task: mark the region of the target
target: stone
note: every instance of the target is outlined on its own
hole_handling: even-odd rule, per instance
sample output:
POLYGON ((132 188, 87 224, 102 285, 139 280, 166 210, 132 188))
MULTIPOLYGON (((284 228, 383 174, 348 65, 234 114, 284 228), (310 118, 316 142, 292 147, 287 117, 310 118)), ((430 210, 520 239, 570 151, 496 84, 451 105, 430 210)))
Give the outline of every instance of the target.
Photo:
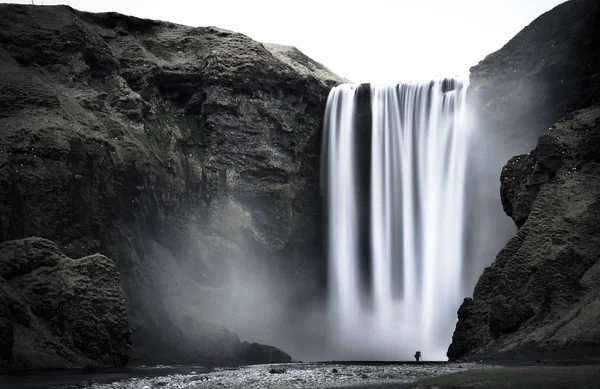
POLYGON ((4 371, 6 369, 12 364, 13 360, 14 334, 14 319, 11 314, 11 312, 7 303, 5 294, 2 287, 0 290, 0 371, 4 371))
POLYGON ((100 253, 76 259, 66 257, 53 242, 40 238, 32 237, 0 243, 0 330, 3 334, 0 353, 6 369, 97 367, 124 367, 129 360, 131 348, 131 331, 129 326, 123 293, 120 286, 119 275, 113 262, 100 253))
POLYGON ((286 369, 282 367, 278 367, 274 368, 271 368, 269 371, 270 374, 282 374, 286 373, 286 369))
POLYGON ((513 219, 517 227, 521 227, 527 219, 537 195, 543 184, 547 183, 553 180, 565 161, 565 148, 556 138, 546 135, 539 138, 537 147, 528 155, 522 155, 514 157, 505 165, 501 175, 501 186, 500 190, 502 203, 505 213, 513 219), (522 174, 524 172, 533 174, 522 174))
POLYGON ((273 346, 265 345, 254 342, 255 343, 243 342, 238 353, 238 357, 250 364, 259 364, 282 363, 289 363, 292 359, 287 353, 273 346))

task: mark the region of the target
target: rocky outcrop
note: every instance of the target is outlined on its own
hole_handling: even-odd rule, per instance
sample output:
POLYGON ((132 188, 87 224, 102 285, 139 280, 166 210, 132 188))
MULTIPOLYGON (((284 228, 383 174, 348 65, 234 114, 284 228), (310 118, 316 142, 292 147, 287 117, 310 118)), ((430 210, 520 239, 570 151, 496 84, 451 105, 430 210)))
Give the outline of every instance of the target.
POLYGON ((598 46, 600 7, 596 1, 574 0, 561 5, 536 20, 501 50, 487 57, 472 73, 475 93, 488 99, 481 112, 480 123, 489 123, 488 131, 498 131, 509 122, 513 128, 506 140, 527 145, 528 139, 540 135, 535 149, 528 154, 513 157, 502 169, 500 190, 503 210, 512 218, 518 229, 517 233, 499 253, 494 263, 483 272, 471 298, 466 299, 458 311, 458 321, 448 353, 449 359, 520 359, 524 360, 577 358, 591 360, 600 356, 600 330, 597 325, 600 314, 600 251, 600 142, 600 67, 598 46), (547 129, 557 115, 565 115, 559 122, 547 129), (566 114, 575 108, 585 108, 566 114))
POLYGON ((571 113, 553 127, 551 134, 541 137, 536 148, 531 154, 514 157, 502 171, 502 198, 507 212, 520 227, 517 234, 498 255, 493 265, 485 270, 476 287, 472 299, 466 299, 459 311, 459 320, 448 354, 449 358, 518 358, 531 360, 549 358, 589 358, 600 355, 600 329, 597 324, 600 316, 600 175, 600 106, 571 113))
POLYGON ((251 364, 287 363, 291 362, 292 359, 290 355, 275 347, 256 343, 251 343, 244 341, 246 342, 242 342, 238 356, 244 360, 251 364))
POLYGON ((537 196, 543 185, 554 180, 558 171, 565 165, 565 146, 555 137, 544 135, 538 141, 538 145, 530 154, 517 156, 509 160, 502 171, 500 180, 501 184, 500 192, 503 208, 506 214, 512 218, 519 229, 528 218, 537 196))
POLYGON ((38 236, 54 241, 65 254, 76 259, 98 252, 114 260, 120 273, 133 333, 133 359, 137 362, 182 362, 235 358, 240 345, 239 337, 224 327, 232 297, 243 302, 249 282, 259 281, 279 302, 298 301, 318 290, 321 271, 319 226, 318 167, 321 122, 329 87, 342 80, 311 61, 297 62, 298 51, 269 49, 243 35, 212 27, 196 28, 114 14, 88 14, 66 7, 0 5, 0 233, 0 241, 38 236))
POLYGON ((499 187, 498 173, 512 156, 530 152, 535 146, 539 137, 547 133, 549 127, 569 112, 590 106, 598 101, 599 96, 595 91, 600 80, 596 75, 600 69, 600 4, 594 0, 571 0, 538 17, 498 51, 489 55, 477 65, 471 68, 468 106, 474 129, 472 133, 473 146, 470 152, 468 168, 467 196, 466 203, 473 205, 467 217, 470 230, 478 233, 468 237, 464 278, 470 290, 483 270, 481 258, 493 258, 515 232, 514 224, 505 217, 498 196, 499 187))
POLYGON ((0 243, 0 331, 1 335, 0 356, 4 368, 26 369, 38 368, 105 367, 122 367, 129 361, 131 346, 131 331, 129 326, 123 293, 120 286, 119 277, 113 261, 100 254, 96 254, 77 259, 71 259, 64 255, 53 242, 38 237, 0 243))

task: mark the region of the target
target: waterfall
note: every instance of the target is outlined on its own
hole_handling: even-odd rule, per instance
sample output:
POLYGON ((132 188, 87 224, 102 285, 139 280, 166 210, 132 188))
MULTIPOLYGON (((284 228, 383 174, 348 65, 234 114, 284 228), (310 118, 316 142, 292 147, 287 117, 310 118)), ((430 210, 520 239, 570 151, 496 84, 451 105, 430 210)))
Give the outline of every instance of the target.
POLYGON ((322 188, 326 207, 329 284, 329 348, 336 351, 335 358, 354 359, 411 359, 414 352, 419 349, 426 360, 443 360, 456 322, 456 312, 461 300, 461 268, 464 234, 464 188, 468 135, 465 129, 464 118, 467 83, 457 79, 440 79, 429 82, 385 86, 343 84, 332 89, 327 102, 322 152, 322 188))

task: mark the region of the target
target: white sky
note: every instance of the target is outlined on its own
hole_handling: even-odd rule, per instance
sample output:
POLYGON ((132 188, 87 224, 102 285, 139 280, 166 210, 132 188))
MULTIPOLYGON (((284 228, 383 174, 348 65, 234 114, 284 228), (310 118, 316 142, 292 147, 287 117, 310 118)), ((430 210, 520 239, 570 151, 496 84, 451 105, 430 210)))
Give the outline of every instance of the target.
MULTIPOLYGON (((292 45, 338 74, 354 82, 381 82, 406 81, 451 75, 467 75, 469 68, 500 47, 538 16, 565 0, 314 0, 287 1, 283 0, 175 0, 166 1, 144 0, 34 0, 36 4, 67 4, 79 10, 95 12, 113 11, 144 18, 159 19, 192 26, 215 26, 243 33, 258 41, 292 45)), ((12 3, 32 3, 28 1, 8 0, 12 3)))

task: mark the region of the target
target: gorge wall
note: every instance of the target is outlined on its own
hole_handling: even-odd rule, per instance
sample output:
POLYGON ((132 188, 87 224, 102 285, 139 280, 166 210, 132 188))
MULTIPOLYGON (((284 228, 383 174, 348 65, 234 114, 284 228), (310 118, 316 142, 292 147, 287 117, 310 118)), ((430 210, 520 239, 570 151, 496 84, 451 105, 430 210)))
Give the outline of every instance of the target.
POLYGON ((473 231, 477 231, 477 236, 468 238, 471 252, 466 259, 470 262, 464 274, 469 288, 464 294, 472 293, 472 287, 483 270, 481 258, 493 258, 515 231, 514 223, 505 217, 499 198, 499 186, 498 175, 507 160, 518 154, 528 153, 535 147, 538 137, 548 132, 548 128, 567 113, 591 105, 596 93, 593 86, 597 81, 597 64, 600 57, 598 6, 593 0, 571 0, 542 15, 525 28, 499 50, 489 55, 470 70, 469 108, 473 128, 473 145, 470 157, 467 202, 474 205, 468 216, 473 231))
MULTIPOLYGON (((71 259, 98 253, 113 260, 119 273, 130 323, 134 362, 179 362, 238 359, 241 345, 238 335, 221 325, 273 328, 285 302, 299 303, 322 288, 321 236, 319 232, 318 163, 324 107, 330 87, 344 81, 292 47, 260 44, 243 35, 212 27, 196 28, 108 13, 89 14, 67 7, 0 5, 0 243, 41 236, 71 259)), ((16 313, 0 306, 1 315, 16 326, 27 327, 26 323, 13 320, 16 313)), ((13 352, 20 353, 20 345, 15 341, 13 352)))
MULTIPOLYGON (((471 69, 472 97, 482 141, 481 153, 472 157, 492 167, 509 152, 523 153, 531 149, 539 136, 534 151, 511 158, 502 170, 500 191, 503 209, 513 220, 518 230, 479 279, 472 298, 466 299, 458 311, 459 320, 448 353, 450 359, 517 359, 533 361, 540 359, 570 359, 591 360, 600 356, 600 331, 597 324, 600 316, 600 163, 600 3, 588 0, 571 0, 539 17, 501 49, 471 69)), ((490 191, 484 188, 472 196, 483 202, 491 202, 490 191)), ((474 181, 480 185, 491 185, 489 177, 481 173, 474 181)), ((481 227, 494 231, 496 221, 481 227)), ((493 221, 497 214, 489 211, 493 221)), ((493 185, 497 197, 497 185, 493 185)))
MULTIPOLYGON (((290 358, 275 349, 241 341, 235 330, 244 329, 243 339, 286 330, 284 304, 299 307, 321 293, 326 273, 322 256, 321 212, 318 185, 323 112, 330 87, 345 81, 292 47, 258 43, 243 35, 212 27, 196 28, 114 14, 89 14, 66 7, 0 5, 0 361, 18 367, 120 366, 126 363, 226 361, 290 358), (68 324, 77 318, 86 331, 74 334, 68 324), (51 343, 47 354, 37 352, 51 343)), ((480 133, 475 151, 470 155, 467 203, 474 205, 468 219, 481 238, 469 237, 465 279, 475 280, 516 228, 502 210, 502 205, 519 230, 479 279, 472 298, 464 301, 448 356, 452 358, 580 356, 598 355, 600 275, 598 264, 600 201, 600 6, 596 0, 572 0, 541 16, 506 45, 472 69, 470 101, 480 133), (500 204, 498 173, 503 170, 500 204)))

